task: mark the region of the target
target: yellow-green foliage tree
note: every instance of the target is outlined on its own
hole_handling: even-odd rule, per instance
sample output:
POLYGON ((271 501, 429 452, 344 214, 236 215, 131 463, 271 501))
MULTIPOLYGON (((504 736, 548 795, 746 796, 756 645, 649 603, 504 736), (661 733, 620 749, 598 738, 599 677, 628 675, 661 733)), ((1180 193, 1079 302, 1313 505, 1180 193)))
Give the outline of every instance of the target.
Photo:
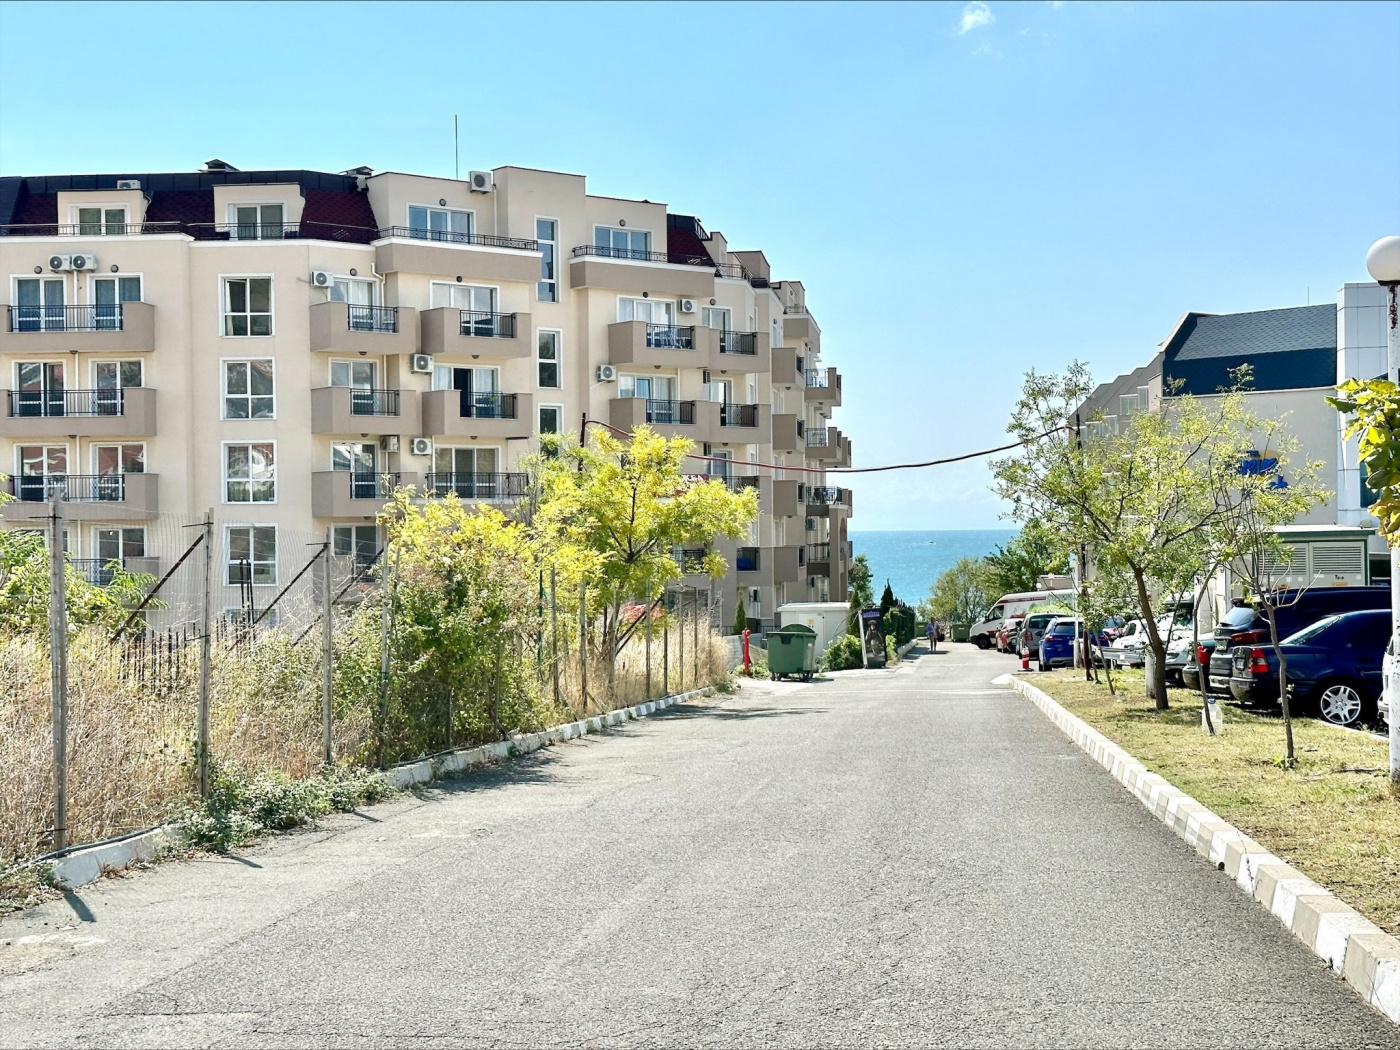
MULTIPOLYGON (((11 634, 40 633, 48 629, 50 579, 50 558, 44 533, 35 530, 0 531, 0 632, 11 634)), ((154 582, 154 577, 127 572, 116 561, 108 567, 109 583, 103 587, 92 584, 70 564, 65 568, 65 589, 69 628, 75 630, 90 624, 112 632, 121 627, 128 617, 130 608, 139 603, 154 582)))
MULTIPOLYGON (((734 493, 720 480, 700 481, 687 477, 681 469, 692 443, 684 438, 667 439, 642 426, 626 441, 601 431, 585 446, 566 438, 553 438, 531 465, 539 481, 533 528, 545 557, 572 586, 585 585, 590 617, 600 620, 599 650, 610 677, 623 636, 624 608, 631 602, 656 600, 668 581, 682 575, 672 549, 706 545, 718 537, 741 539, 758 513, 758 495, 753 488, 734 493)), ((726 572, 723 558, 711 549, 704 560, 704 571, 716 579, 726 572)))
POLYGON ((1387 380, 1348 380, 1338 388, 1338 396, 1326 399, 1345 416, 1345 437, 1358 437, 1358 459, 1365 472, 1365 485, 1378 495, 1375 503, 1367 509, 1377 517, 1381 533, 1392 546, 1400 541, 1400 387, 1387 380))

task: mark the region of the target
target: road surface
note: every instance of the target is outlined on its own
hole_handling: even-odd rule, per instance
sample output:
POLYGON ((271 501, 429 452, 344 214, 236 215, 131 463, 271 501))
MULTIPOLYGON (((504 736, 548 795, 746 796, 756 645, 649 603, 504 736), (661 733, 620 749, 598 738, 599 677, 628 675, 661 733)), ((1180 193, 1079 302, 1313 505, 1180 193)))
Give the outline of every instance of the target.
POLYGON ((1019 696, 989 683, 1009 658, 957 646, 886 671, 852 672, 809 686, 761 683, 712 704, 688 706, 302 832, 276 837, 235 857, 174 864, 96 885, 0 924, 0 1044, 27 1046, 608 1046, 1229 1047, 1400 1046, 1400 1031, 1373 1012, 1268 915, 1170 833, 1019 696))

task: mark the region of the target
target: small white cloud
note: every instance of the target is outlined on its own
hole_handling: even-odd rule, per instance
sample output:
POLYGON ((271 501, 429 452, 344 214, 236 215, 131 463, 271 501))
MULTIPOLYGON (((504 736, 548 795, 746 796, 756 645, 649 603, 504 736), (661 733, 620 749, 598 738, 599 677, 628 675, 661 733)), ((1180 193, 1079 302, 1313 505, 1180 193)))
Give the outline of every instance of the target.
POLYGON ((1059 10, 1066 6, 1067 0, 1048 0, 1049 6, 1051 6, 1053 10, 1059 10))
POLYGON ((963 9, 959 30, 959 34, 965 34, 973 30, 992 24, 995 20, 994 15, 988 5, 980 0, 972 0, 963 9))

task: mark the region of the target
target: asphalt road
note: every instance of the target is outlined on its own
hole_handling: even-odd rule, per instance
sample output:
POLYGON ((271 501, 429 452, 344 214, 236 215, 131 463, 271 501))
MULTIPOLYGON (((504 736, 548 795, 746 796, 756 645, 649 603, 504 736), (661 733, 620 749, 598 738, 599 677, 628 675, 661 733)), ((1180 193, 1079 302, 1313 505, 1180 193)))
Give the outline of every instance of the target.
POLYGON ((711 704, 684 707, 305 832, 278 837, 238 857, 164 865, 0 922, 0 1044, 22 1046, 501 1046, 1400 1047, 1400 1031, 1369 1009, 1253 902, 1166 830, 1019 696, 989 684, 1009 659, 959 646, 885 672, 852 672, 812 686, 761 684, 711 704))

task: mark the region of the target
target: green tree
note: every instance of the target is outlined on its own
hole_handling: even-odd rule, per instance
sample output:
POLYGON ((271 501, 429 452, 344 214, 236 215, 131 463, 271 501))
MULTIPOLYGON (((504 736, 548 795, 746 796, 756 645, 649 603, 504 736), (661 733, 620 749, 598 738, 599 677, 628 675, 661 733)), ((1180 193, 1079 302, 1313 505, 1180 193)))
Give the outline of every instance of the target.
MULTIPOLYGON (((0 632, 21 634, 40 633, 48 629, 50 582, 50 559, 46 537, 39 530, 2 530, 0 534, 0 632)), ((70 631, 92 624, 111 633, 121 627, 155 581, 153 576, 129 573, 115 560, 107 568, 108 584, 96 586, 70 564, 65 567, 65 593, 70 631)), ((161 606, 153 601, 148 608, 161 606)))
POLYGON ((1038 577, 1052 573, 1065 573, 1068 569, 1068 555, 1064 550, 1058 550, 1042 524, 1037 519, 1026 522, 1017 536, 985 559, 990 571, 991 588, 1000 594, 1031 591, 1035 589, 1038 577))
POLYGON ((866 556, 862 554, 855 557, 849 571, 849 599, 850 611, 848 617, 848 634, 861 638, 859 615, 860 610, 873 605, 874 599, 871 570, 866 556))
POLYGON ((743 632, 748 629, 748 622, 743 587, 739 587, 736 592, 736 610, 733 628, 735 634, 742 636, 743 632))
POLYGON ((997 596, 1005 592, 996 588, 990 568, 982 558, 964 557, 942 572, 931 587, 928 598, 920 605, 920 614, 926 618, 933 618, 945 624, 977 622, 997 596))

